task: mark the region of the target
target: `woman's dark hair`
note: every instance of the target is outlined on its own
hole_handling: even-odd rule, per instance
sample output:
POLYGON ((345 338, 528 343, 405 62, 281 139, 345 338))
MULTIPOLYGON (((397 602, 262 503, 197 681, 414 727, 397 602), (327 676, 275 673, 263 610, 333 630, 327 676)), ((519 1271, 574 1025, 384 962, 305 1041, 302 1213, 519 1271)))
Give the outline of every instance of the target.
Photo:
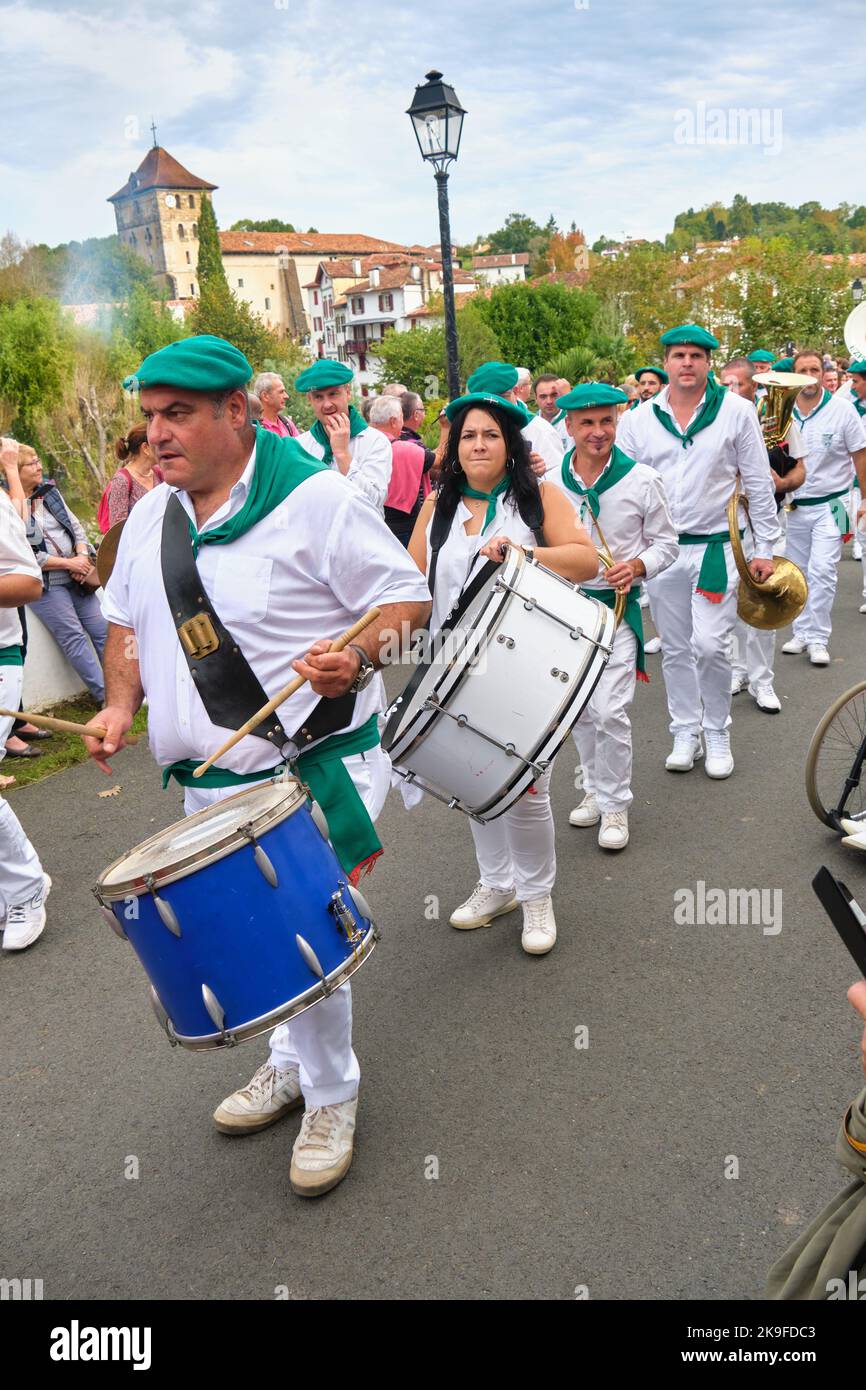
POLYGON ((454 418, 451 424, 441 468, 439 491, 435 510, 450 523, 455 515, 465 474, 459 461, 459 441, 468 413, 476 408, 488 414, 501 429, 505 444, 508 485, 503 496, 504 502, 512 498, 521 516, 530 526, 534 526, 541 513, 541 505, 538 481, 529 461, 530 449, 518 423, 509 412, 490 403, 471 404, 462 409, 454 418))
POLYGON ((143 422, 133 426, 126 435, 117 440, 115 447, 115 452, 119 461, 123 463, 132 456, 137 455, 147 439, 147 426, 143 422))

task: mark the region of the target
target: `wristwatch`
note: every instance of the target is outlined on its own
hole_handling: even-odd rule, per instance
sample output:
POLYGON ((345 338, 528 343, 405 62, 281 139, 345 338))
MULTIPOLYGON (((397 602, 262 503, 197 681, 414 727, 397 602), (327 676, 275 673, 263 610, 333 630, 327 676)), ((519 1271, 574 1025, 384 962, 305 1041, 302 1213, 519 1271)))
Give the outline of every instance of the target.
POLYGON ((360 661, 359 672, 349 688, 350 693, 358 693, 367 688, 375 674, 375 667, 366 652, 358 644, 350 644, 348 649, 357 653, 360 661))
POLYGON ((522 546, 523 552, 528 562, 532 563, 535 558, 535 551, 534 547, 522 546))

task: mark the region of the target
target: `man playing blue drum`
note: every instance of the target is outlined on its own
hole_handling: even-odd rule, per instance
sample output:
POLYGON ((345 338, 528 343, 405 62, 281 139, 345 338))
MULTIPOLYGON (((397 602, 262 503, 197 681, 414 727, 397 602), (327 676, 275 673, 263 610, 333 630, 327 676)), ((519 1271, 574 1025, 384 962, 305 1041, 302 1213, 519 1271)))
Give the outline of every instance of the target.
MULTIPOLYGON (((205 335, 176 342, 146 358, 126 387, 138 389, 150 444, 166 480, 138 505, 127 521, 103 604, 110 628, 105 651, 106 707, 92 722, 107 729, 103 741, 87 740, 99 765, 120 747, 144 698, 148 700, 149 742, 166 782, 173 776, 185 789, 185 813, 193 814, 248 785, 277 774, 289 762, 314 792, 331 826, 331 840, 343 868, 353 882, 382 850, 373 825, 388 792, 390 763, 379 745, 377 715, 384 705, 379 645, 424 624, 430 605, 425 581, 374 510, 341 475, 312 459, 292 438, 281 438, 252 426, 245 385, 253 373, 244 355, 225 340, 205 335), (267 722, 233 747, 198 780, 192 774, 289 678, 289 665, 309 682, 267 722), (331 653, 331 640, 375 605, 381 613, 351 647, 331 653)), ((291 1186, 300 1196, 318 1196, 339 1183, 351 1164, 360 1069, 351 1044, 351 992, 345 983, 271 1035, 271 1055, 246 1086, 222 1102, 213 1116, 220 1131, 234 1135, 258 1132, 303 1103, 306 1111, 292 1157, 291 1186)), ((316 363, 325 388, 330 363, 316 363)))

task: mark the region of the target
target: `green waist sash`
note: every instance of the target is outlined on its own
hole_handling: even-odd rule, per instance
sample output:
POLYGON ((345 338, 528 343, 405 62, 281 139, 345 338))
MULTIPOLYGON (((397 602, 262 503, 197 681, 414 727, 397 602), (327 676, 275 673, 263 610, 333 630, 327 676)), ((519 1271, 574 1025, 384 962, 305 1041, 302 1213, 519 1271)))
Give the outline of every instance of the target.
MULTIPOLYGON (((363 871, 369 871, 382 848, 371 819, 342 759, 379 746, 378 716, 374 714, 360 727, 343 734, 332 735, 299 756, 291 765, 323 810, 328 821, 331 842, 341 865, 355 884, 363 871)), ((203 760, 179 760, 163 770, 163 788, 173 776, 181 786, 221 787, 240 786, 269 779, 279 774, 286 764, 242 775, 214 765, 198 780, 192 776, 203 760)))
MULTIPOLYGON (((726 530, 717 533, 701 534, 681 533, 678 537, 679 545, 706 545, 706 550, 701 564, 696 591, 715 604, 721 602, 727 589, 727 568, 724 550, 724 545, 730 542, 730 532, 726 530)), ((741 529, 739 535, 741 539, 744 533, 741 529)))
POLYGON ((0 666, 23 666, 22 646, 18 645, 4 648, 0 648, 0 666))
MULTIPOLYGON (((633 584, 626 597, 626 602, 622 620, 631 628, 636 638, 636 669, 637 679, 643 682, 648 682, 649 678, 646 672, 644 648, 644 634, 640 601, 641 586, 633 584)), ((584 592, 600 601, 610 608, 615 608, 617 595, 614 589, 595 589, 585 588, 584 592)))
POLYGON ((830 494, 815 497, 793 500, 789 504, 792 510, 804 506, 814 506, 826 503, 830 505, 831 512, 844 541, 850 540, 853 534, 853 526, 845 506, 839 499, 848 495, 850 488, 844 488, 830 494))

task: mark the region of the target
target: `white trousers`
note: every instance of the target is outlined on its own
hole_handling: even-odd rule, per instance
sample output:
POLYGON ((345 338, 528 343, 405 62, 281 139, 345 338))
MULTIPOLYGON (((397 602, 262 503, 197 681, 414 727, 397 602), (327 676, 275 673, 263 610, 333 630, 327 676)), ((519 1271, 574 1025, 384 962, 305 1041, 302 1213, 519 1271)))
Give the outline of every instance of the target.
POLYGON ((776 636, 775 630, 766 631, 757 629, 745 623, 737 616, 733 637, 732 654, 732 664, 733 672, 737 677, 746 677, 751 686, 756 687, 766 684, 772 685, 774 680, 774 663, 776 636))
POLYGON ((554 885, 556 870, 554 823, 550 804, 549 787, 552 768, 536 782, 534 791, 527 791, 507 812, 492 821, 481 824, 470 820, 481 882, 486 887, 505 892, 514 889, 520 903, 550 896, 554 885))
MULTIPOLYGON (((352 1046, 352 1001, 350 984, 346 983, 289 1023, 279 1024, 270 1037, 270 1060, 274 1066, 283 1069, 297 1068, 307 1110, 351 1100, 358 1094, 360 1067, 352 1046)), ((380 746, 343 759, 371 819, 375 821, 383 808, 390 782, 390 761, 380 746)), ((203 789, 185 788, 185 812, 192 814, 233 793, 237 787, 203 789)))
POLYGON ((736 595, 738 579, 730 544, 723 546, 727 568, 727 587, 721 602, 715 603, 695 591, 706 547, 702 545, 681 546, 678 557, 671 566, 646 584, 652 602, 652 614, 662 642, 662 668, 670 717, 670 733, 699 733, 700 729, 725 731, 730 725, 731 684, 730 645, 736 613, 736 595))
POLYGON ((636 687, 636 636, 623 621, 616 633, 611 657, 588 704, 572 731, 583 772, 582 784, 585 792, 595 795, 600 810, 604 813, 627 809, 634 798, 631 791, 632 757, 631 726, 628 713, 636 687))
MULTIPOLYGON (((43 886, 43 870, 37 854, 7 801, 0 796, 0 922, 5 920, 10 906, 30 901, 43 886)), ((0 665, 0 706, 15 710, 19 707, 23 683, 23 666, 0 665)), ((5 742, 9 737, 14 718, 0 716, 0 763, 5 755, 5 742)))
POLYGON ((828 503, 813 506, 797 507, 788 515, 787 554, 806 574, 809 590, 807 601, 803 611, 793 624, 793 633, 809 644, 827 645, 831 634, 831 612, 837 586, 838 566, 842 550, 842 538, 828 503))

